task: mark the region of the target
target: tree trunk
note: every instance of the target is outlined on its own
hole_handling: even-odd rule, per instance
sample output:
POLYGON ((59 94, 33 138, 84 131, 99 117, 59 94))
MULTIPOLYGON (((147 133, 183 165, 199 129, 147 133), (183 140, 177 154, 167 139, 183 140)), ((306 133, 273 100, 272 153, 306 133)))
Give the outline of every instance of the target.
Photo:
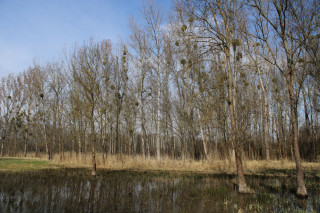
POLYGON ((82 139, 83 135, 82 130, 82 117, 80 117, 79 125, 78 140, 79 138, 78 143, 78 152, 81 158, 82 152, 82 139))
POLYGON ((265 96, 265 107, 264 111, 265 119, 264 118, 265 122, 265 133, 264 131, 265 137, 266 154, 266 160, 270 161, 270 148, 269 143, 270 145, 269 128, 269 111, 268 98, 266 93, 264 94, 265 96))
POLYGON ((285 106, 285 114, 283 123, 283 127, 284 143, 284 148, 285 158, 287 161, 288 157, 288 141, 290 141, 290 137, 288 136, 288 132, 291 132, 289 127, 289 131, 288 130, 287 127, 287 120, 289 112, 288 113, 289 109, 288 110, 289 106, 285 106))
MULTIPOLYGON (((214 140, 214 158, 218 160, 219 158, 218 143, 218 138, 219 140, 218 135, 218 133, 221 133, 216 129, 215 128, 214 133, 215 136, 213 142, 214 140)), ((210 133, 209 135, 209 144, 210 142, 210 133)))
MULTIPOLYGON (((157 108, 156 125, 156 129, 157 133, 156 140, 156 156, 158 163, 161 159, 160 154, 160 108, 161 104, 160 100, 161 90, 160 77, 160 73, 158 73, 158 83, 157 102, 157 108)), ((158 69, 158 72, 160 72, 160 69, 158 69)))
POLYGON ((185 149, 184 136, 182 136, 181 139, 181 156, 183 161, 185 161, 185 149))
POLYGON ((109 157, 113 152, 112 153, 113 148, 113 131, 112 122, 110 125, 110 142, 108 152, 109 157))
POLYGON ((51 148, 49 143, 48 143, 46 131, 46 122, 44 117, 43 119, 44 125, 43 129, 44 143, 45 141, 47 156, 48 160, 52 159, 51 158, 50 153, 50 148, 51 148))
POLYGON ((305 120, 305 124, 307 128, 308 134, 310 133, 310 124, 308 112, 308 108, 306 98, 306 94, 304 84, 302 87, 303 96, 304 106, 305 120))
POLYGON ((27 143, 28 137, 27 139, 28 135, 28 133, 26 130, 25 134, 24 143, 24 157, 28 156, 27 155, 27 143))
POLYGON ((105 164, 105 142, 104 138, 105 136, 103 130, 103 118, 101 114, 100 121, 100 138, 101 148, 102 160, 104 166, 105 164))
POLYGON ((78 153, 80 157, 81 155, 81 133, 79 133, 78 138, 78 153))
POLYGON ((141 139, 141 150, 142 158, 145 159, 145 148, 144 145, 145 147, 144 134, 142 130, 141 139))
POLYGON ((1 139, 1 157, 5 156, 4 155, 4 151, 3 153, 4 147, 4 141, 5 140, 1 139))
MULTIPOLYGON (((261 76, 260 70, 258 68, 259 74, 259 78, 261 86, 263 91, 264 97, 264 110, 262 110, 263 115, 264 127, 264 136, 266 151, 266 160, 270 160, 270 150, 269 145, 270 141, 269 132, 269 103, 267 89, 266 85, 267 83, 268 82, 264 83, 261 76)), ((269 73, 269 65, 267 68, 266 75, 270 74, 269 73)))
POLYGON ((14 156, 16 156, 17 150, 17 134, 18 134, 17 130, 15 130, 14 143, 14 156))
POLYGON ((227 48, 225 49, 227 66, 228 78, 228 101, 230 113, 231 125, 231 134, 232 142, 235 153, 235 158, 237 170, 238 178, 238 192, 241 193, 250 193, 250 191, 246 184, 242 163, 239 144, 237 137, 237 130, 235 110, 235 99, 236 97, 233 79, 233 75, 232 70, 230 63, 230 58, 229 53, 227 48))
POLYGON ((199 122, 200 130, 202 141, 204 153, 204 158, 207 159, 207 146, 206 141, 207 143, 205 133, 202 125, 200 111, 198 108, 198 112, 199 122))
POLYGON ((174 159, 175 159, 175 138, 172 133, 171 140, 171 158, 174 159))
POLYGON ((93 136, 92 141, 91 147, 92 151, 91 149, 92 153, 92 171, 91 175, 94 176, 96 176, 96 167, 95 152, 95 135, 93 132, 92 135, 93 133, 92 138, 93 136))
POLYGON ((50 150, 51 149, 50 144, 47 139, 46 129, 44 127, 44 139, 46 144, 47 156, 49 161, 51 159, 50 150))
MULTIPOLYGON (((92 160, 92 174, 90 175, 95 176, 96 176, 96 161, 95 156, 96 158, 95 153, 96 155, 95 151, 96 137, 95 131, 94 114, 94 106, 92 102, 91 111, 91 138, 92 136, 91 140, 91 144, 92 160)), ((91 96, 91 100, 94 101, 94 98, 92 94, 91 96)))
MULTIPOLYGON (((145 128, 144 109, 143 94, 141 90, 140 95, 140 99, 141 107, 140 105, 141 113, 141 128, 142 132, 141 137, 141 149, 143 160, 145 157, 145 137, 146 133, 145 128)), ((143 88, 143 79, 142 77, 141 84, 141 88, 143 88)))
POLYGON ((297 182, 297 196, 302 197, 306 197, 308 196, 307 191, 305 186, 303 170, 301 163, 301 159, 300 154, 298 142, 298 112, 296 102, 296 98, 294 92, 294 75, 290 73, 288 77, 287 75, 288 80, 287 78, 290 100, 290 108, 292 125, 293 135, 294 156, 296 164, 297 182))
POLYGON ((61 136, 59 133, 58 137, 58 141, 59 151, 59 159, 61 163, 62 160, 62 153, 61 140, 61 136))
POLYGON ((150 152, 150 138, 147 142, 146 140, 147 144, 146 142, 147 154, 148 159, 152 158, 151 157, 150 152))
MULTIPOLYGON (((62 161, 66 160, 65 159, 65 154, 64 150, 65 152, 64 147, 64 143, 65 139, 62 135, 62 141, 61 139, 62 143, 61 141, 62 156, 62 161)), ((51 156, 51 158, 52 158, 52 157, 51 156)))
POLYGON ((122 159, 122 149, 120 135, 120 118, 119 120, 120 115, 120 111, 119 108, 117 112, 116 125, 116 136, 118 148, 118 154, 120 159, 122 159))
POLYGON ((35 157, 38 157, 38 140, 36 140, 35 154, 35 157))

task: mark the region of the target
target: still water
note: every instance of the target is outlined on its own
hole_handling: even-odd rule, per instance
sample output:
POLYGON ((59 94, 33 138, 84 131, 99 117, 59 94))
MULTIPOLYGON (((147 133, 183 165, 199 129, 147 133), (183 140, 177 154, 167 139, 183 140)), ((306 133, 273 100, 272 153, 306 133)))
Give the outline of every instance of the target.
POLYGON ((309 196, 308 199, 299 200, 294 194, 295 190, 295 178, 275 178, 247 177, 248 184, 255 190, 255 194, 245 195, 240 195, 235 191, 233 183, 235 177, 223 175, 195 175, 160 173, 152 173, 121 171, 98 171, 99 176, 90 178, 90 171, 83 169, 63 169, 21 173, 0 173, 0 212, 296 212, 300 211, 311 212, 320 212, 320 184, 318 179, 306 179, 309 196))

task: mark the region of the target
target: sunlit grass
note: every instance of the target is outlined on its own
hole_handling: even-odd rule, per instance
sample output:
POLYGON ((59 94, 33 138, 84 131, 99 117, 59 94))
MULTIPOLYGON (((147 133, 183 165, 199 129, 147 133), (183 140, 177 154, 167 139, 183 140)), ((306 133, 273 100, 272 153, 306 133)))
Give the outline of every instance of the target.
POLYGON ((10 172, 19 172, 37 170, 43 169, 47 169, 60 168, 61 166, 53 163, 47 160, 44 160, 32 158, 0 158, 0 173, 1 171, 10 172))

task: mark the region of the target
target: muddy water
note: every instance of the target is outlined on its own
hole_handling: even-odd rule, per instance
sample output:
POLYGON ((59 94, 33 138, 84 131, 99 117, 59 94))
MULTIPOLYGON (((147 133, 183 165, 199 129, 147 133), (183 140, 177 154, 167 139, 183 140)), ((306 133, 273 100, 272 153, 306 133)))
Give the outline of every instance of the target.
POLYGON ((0 173, 0 212, 240 212, 294 212, 302 210, 309 212, 320 212, 320 184, 318 179, 307 179, 307 184, 309 195, 308 199, 300 200, 294 195, 295 188, 294 179, 260 178, 247 177, 248 183, 257 193, 250 195, 239 195, 234 189, 233 176, 188 175, 160 173, 144 173, 99 171, 99 177, 92 178, 89 171, 80 169, 65 169, 63 170, 52 170, 37 172, 31 172, 19 174, 7 173, 0 173))

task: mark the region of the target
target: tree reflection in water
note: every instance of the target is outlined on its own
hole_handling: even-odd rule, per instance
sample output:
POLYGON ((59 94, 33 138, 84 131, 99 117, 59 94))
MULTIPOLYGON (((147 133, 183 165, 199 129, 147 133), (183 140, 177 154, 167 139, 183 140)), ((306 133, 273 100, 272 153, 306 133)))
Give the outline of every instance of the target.
POLYGON ((294 195, 295 184, 285 179, 248 178, 248 182, 253 186, 256 192, 254 195, 240 195, 234 190, 231 176, 193 175, 188 175, 161 173, 151 173, 120 171, 99 171, 99 176, 91 177, 89 171, 81 169, 67 169, 63 170, 52 170, 24 173, 0 173, 0 212, 237 212, 241 209, 248 212, 261 211, 271 211, 280 212, 285 209, 294 211, 300 209, 311 211, 316 211, 320 209, 320 188, 309 189, 310 196, 304 200, 297 199, 294 195))

